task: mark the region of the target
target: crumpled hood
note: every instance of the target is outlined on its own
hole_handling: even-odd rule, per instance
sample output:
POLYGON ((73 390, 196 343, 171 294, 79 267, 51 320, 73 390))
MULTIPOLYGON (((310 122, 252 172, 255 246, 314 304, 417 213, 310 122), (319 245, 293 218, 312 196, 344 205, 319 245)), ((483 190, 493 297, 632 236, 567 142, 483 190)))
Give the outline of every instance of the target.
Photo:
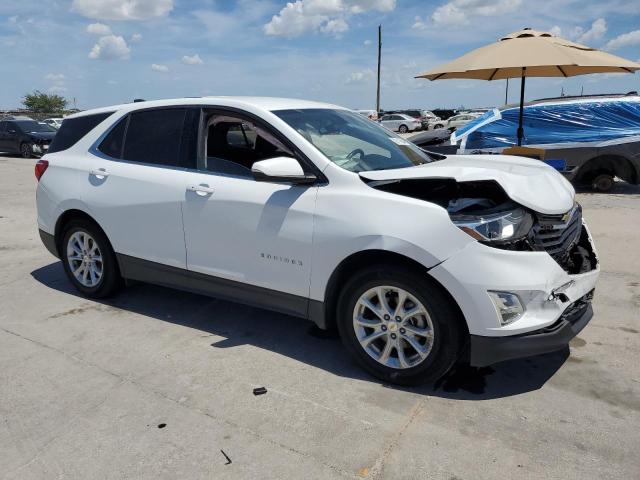
POLYGON ((565 213, 573 207, 575 195, 573 187, 558 171, 540 161, 521 157, 501 155, 452 155, 443 160, 413 167, 387 170, 360 172, 360 177, 373 181, 431 178, 450 178, 460 182, 495 180, 512 200, 539 213, 556 215, 565 213))

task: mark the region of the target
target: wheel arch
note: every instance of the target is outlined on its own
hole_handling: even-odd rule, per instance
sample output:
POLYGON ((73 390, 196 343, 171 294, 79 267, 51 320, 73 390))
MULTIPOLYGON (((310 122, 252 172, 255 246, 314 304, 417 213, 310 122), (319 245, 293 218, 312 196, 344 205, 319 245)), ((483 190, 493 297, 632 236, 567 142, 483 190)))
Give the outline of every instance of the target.
POLYGON ((578 182, 590 182, 598 173, 610 173, 619 178, 633 184, 640 184, 640 173, 630 160, 625 156, 614 154, 606 154, 594 157, 585 162, 579 169, 577 176, 578 182))
POLYGON ((110 247, 113 248, 105 231, 94 218, 85 211, 73 208, 63 212, 58 218, 55 225, 54 236, 55 243, 58 254, 61 255, 61 244, 65 226, 71 221, 79 219, 87 221, 91 223, 99 229, 106 237, 110 247))
POLYGON ((332 330, 336 328, 337 305, 341 287, 355 271, 366 266, 387 264, 402 265, 426 276, 449 298, 462 319, 467 335, 468 329, 465 318, 457 301, 443 285, 429 274, 429 269, 417 261, 399 253, 387 250, 371 249, 357 252, 350 255, 341 261, 330 276, 325 290, 324 303, 316 309, 310 307, 310 318, 322 328, 332 330))

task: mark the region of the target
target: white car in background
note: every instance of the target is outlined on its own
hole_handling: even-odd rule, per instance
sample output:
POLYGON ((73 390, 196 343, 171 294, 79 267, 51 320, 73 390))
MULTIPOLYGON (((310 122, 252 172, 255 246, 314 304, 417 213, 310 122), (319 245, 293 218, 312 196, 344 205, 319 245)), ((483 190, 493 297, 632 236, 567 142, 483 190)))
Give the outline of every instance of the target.
POLYGON ((42 123, 44 123, 51 127, 55 128, 56 130, 59 129, 62 124, 63 120, 63 118, 49 118, 42 120, 41 124, 42 123))
POLYGON ((356 110, 356 112, 374 121, 378 119, 378 114, 376 110, 356 110))
POLYGON ((425 152, 412 143, 356 113, 334 105, 291 99, 244 97, 206 97, 132 103, 82 112, 66 118, 48 153, 36 164, 38 225, 45 248, 61 259, 69 281, 85 296, 97 298, 115 294, 128 279, 158 284, 257 306, 312 320, 322 329, 337 329, 346 348, 361 366, 384 381, 405 384, 437 380, 461 358, 476 366, 562 349, 592 318, 591 301, 599 270, 596 253, 571 184, 553 168, 536 160, 502 155, 441 156, 425 152))
POLYGON ((446 129, 453 130, 461 126, 465 125, 471 121, 475 119, 482 114, 478 113, 462 113, 464 114, 459 114, 452 117, 448 119, 446 125, 446 129))
POLYGON ((397 114, 391 114, 383 115, 379 122, 386 128, 395 132, 406 133, 422 129, 422 122, 418 119, 412 117, 408 115, 396 113, 397 114))

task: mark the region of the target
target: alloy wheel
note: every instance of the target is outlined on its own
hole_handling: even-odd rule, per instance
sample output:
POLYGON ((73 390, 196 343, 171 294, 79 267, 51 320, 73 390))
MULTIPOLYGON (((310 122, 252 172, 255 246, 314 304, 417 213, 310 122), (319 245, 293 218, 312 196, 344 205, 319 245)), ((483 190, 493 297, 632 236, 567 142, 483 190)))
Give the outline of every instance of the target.
POLYGON ((97 286, 101 281, 103 274, 103 261, 100 249, 94 238, 85 231, 79 230, 71 235, 67 243, 67 261, 71 272, 77 281, 85 287, 91 288, 97 286))
POLYGON ((431 352, 434 340, 433 323, 425 307, 417 298, 401 288, 392 286, 380 286, 367 290, 357 301, 353 313, 353 327, 360 345, 369 356, 381 364, 394 369, 405 369, 415 367, 424 361, 431 352))
POLYGON ((31 156, 31 148, 29 144, 27 143, 23 143, 21 146, 21 156, 24 158, 30 158, 31 156))

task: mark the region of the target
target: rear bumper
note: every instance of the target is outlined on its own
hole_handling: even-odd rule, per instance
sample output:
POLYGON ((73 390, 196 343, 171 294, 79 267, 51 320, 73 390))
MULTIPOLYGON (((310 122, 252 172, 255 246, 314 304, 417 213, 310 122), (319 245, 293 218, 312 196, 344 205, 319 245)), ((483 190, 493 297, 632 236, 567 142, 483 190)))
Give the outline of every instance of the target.
POLYGON ((470 364, 478 367, 485 366, 507 360, 532 356, 553 352, 565 348, 572 339, 586 326, 593 316, 591 301, 594 292, 590 292, 567 308, 563 314, 554 324, 539 330, 519 335, 504 337, 490 337, 475 335, 470 335, 470 364))
POLYGON ((42 241, 47 250, 53 255, 59 259, 59 253, 58 253, 54 235, 50 234, 46 232, 39 228, 39 234, 42 241))

